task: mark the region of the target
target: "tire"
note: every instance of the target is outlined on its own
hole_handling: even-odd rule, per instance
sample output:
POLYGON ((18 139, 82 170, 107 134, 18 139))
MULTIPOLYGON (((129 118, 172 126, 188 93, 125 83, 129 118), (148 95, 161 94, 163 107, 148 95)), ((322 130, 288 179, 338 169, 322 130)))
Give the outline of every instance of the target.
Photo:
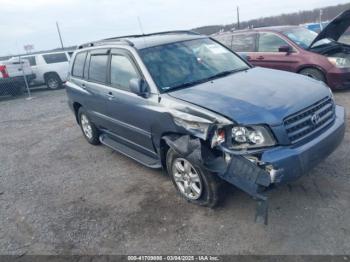
POLYGON ((304 68, 306 69, 302 69, 299 73, 306 76, 310 77, 316 80, 323 81, 321 82, 326 82, 326 80, 325 76, 322 71, 319 70, 315 68, 304 68))
POLYGON ((56 90, 62 88, 62 82, 59 76, 55 73, 49 73, 49 74, 45 76, 45 81, 46 85, 49 90, 56 90))
POLYGON ((222 183, 220 179, 216 175, 209 172, 200 166, 195 164, 183 157, 174 150, 170 148, 167 153, 166 160, 167 171, 176 189, 181 196, 189 202, 192 203, 203 206, 211 207, 215 207, 219 202, 220 198, 219 193, 222 183), (190 164, 190 169, 191 177, 189 182, 188 179, 190 178, 179 178, 180 175, 178 173, 177 164, 186 163, 185 161, 190 164), (192 196, 186 195, 184 186, 186 181, 188 188, 188 183, 192 183, 190 191, 192 191, 192 196), (198 174, 196 179, 194 174, 194 173, 198 174), (179 183, 183 185, 181 189, 179 183), (181 180, 183 179, 187 179, 187 181, 181 180), (197 192, 199 188, 200 193, 197 192), (193 185, 194 182, 197 185, 193 185), (198 188, 195 190, 196 186, 198 188))
POLYGON ((14 90, 11 91, 11 95, 14 97, 23 95, 25 87, 24 89, 24 82, 22 86, 22 84, 19 84, 15 86, 14 90))
POLYGON ((93 145, 97 145, 100 144, 99 135, 99 131, 96 127, 90 120, 86 112, 83 107, 80 107, 78 111, 78 114, 79 124, 81 128, 83 134, 85 138, 89 143, 93 145))

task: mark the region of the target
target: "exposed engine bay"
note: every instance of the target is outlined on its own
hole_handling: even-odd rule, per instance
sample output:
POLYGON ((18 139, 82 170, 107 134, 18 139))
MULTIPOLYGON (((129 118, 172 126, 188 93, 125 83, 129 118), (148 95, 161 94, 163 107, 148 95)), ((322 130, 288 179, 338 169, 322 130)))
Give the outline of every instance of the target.
POLYGON ((326 56, 331 63, 338 67, 342 68, 346 68, 350 67, 350 46, 343 44, 335 42, 331 44, 326 46, 322 46, 311 48, 310 51, 321 54, 326 56))

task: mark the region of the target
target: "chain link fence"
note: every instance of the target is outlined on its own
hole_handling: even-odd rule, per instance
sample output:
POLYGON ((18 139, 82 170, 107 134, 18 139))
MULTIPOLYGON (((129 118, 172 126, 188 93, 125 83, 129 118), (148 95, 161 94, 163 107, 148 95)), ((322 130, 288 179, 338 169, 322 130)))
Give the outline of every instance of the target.
POLYGON ((31 93, 29 87, 30 83, 35 77, 31 69, 28 61, 24 59, 21 59, 21 57, 16 57, 18 58, 14 58, 4 61, 0 61, 0 99, 8 97, 19 97, 24 96, 31 97, 31 93))

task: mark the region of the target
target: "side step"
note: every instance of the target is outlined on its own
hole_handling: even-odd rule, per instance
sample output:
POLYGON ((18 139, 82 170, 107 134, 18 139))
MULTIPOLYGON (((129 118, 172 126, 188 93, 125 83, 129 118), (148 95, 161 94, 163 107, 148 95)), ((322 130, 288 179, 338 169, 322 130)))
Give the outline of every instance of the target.
POLYGON ((161 168, 162 166, 160 160, 158 159, 153 158, 131 148, 123 144, 112 139, 105 134, 101 134, 99 138, 102 144, 103 144, 117 151, 122 154, 127 156, 144 165, 151 168, 161 168))

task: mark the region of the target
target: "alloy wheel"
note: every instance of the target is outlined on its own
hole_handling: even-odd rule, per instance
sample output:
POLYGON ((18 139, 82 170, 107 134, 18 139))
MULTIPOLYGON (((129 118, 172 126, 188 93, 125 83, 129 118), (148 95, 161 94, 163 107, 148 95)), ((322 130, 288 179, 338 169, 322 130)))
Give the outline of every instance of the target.
POLYGON ((93 133, 91 125, 89 120, 85 114, 81 114, 81 123, 83 131, 85 135, 88 139, 91 139, 93 137, 93 133))
POLYGON ((198 173, 189 161, 183 158, 178 158, 173 161, 172 168, 172 174, 175 182, 180 192, 188 199, 195 200, 199 199, 202 193, 203 189, 202 182, 198 173))

